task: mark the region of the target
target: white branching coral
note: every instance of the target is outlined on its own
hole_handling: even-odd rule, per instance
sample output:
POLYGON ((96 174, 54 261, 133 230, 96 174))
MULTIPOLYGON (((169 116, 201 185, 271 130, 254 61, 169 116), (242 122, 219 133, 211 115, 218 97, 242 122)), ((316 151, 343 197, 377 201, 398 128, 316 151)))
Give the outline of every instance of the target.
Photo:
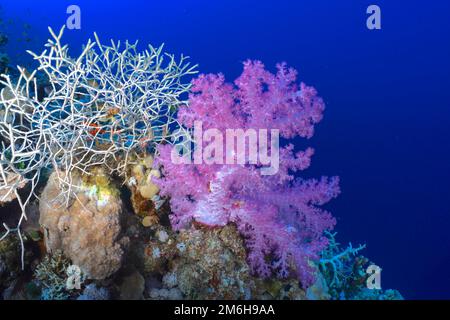
MULTIPOLYGON (((95 41, 88 40, 78 58, 69 57, 69 47, 60 43, 64 32, 64 26, 57 35, 49 28, 51 36, 46 45, 46 50, 39 54, 29 52, 40 65, 32 74, 19 67, 20 78, 15 82, 6 74, 0 82, 3 87, 0 97, 0 132, 1 136, 0 177, 0 204, 19 197, 19 189, 31 184, 31 193, 22 204, 22 219, 26 218, 24 208, 33 193, 42 168, 49 167, 56 171, 60 181, 61 195, 67 205, 74 193, 72 179, 74 173, 90 174, 90 169, 96 166, 102 166, 111 174, 122 176, 127 173, 125 169, 136 152, 153 149, 160 143, 171 142, 170 129, 177 125, 175 114, 177 107, 185 103, 183 96, 190 88, 189 82, 184 82, 184 77, 195 73, 196 66, 191 66, 183 55, 178 61, 174 56, 163 52, 163 45, 157 48, 150 46, 142 52, 138 51, 137 43, 111 41, 110 45, 103 45, 95 33, 95 41), (47 94, 43 99, 39 99, 36 75, 39 71, 48 78, 47 94)), ((8 233, 15 229, 20 234, 20 224, 13 230, 4 225, 8 233)))
POLYGON ((16 199, 20 205, 22 213, 17 222, 17 226, 11 227, 4 223, 5 232, 0 238, 2 240, 12 233, 17 232, 22 246, 22 264, 24 253, 22 237, 20 231, 20 225, 26 217, 25 210, 33 195, 41 173, 41 169, 47 165, 50 157, 42 128, 36 125, 36 118, 39 112, 34 107, 30 97, 37 94, 37 92, 31 92, 31 87, 36 88, 36 79, 31 86, 35 73, 30 75, 23 69, 19 68, 21 74, 15 86, 7 76, 1 83, 6 87, 0 93, 0 205, 16 199), (30 186, 31 191, 24 196, 19 196, 19 190, 26 186, 30 186))

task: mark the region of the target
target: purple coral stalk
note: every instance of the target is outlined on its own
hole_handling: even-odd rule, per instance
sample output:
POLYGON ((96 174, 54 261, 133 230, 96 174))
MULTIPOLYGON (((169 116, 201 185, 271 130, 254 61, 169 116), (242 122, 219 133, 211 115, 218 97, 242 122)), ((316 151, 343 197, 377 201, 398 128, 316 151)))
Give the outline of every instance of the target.
MULTIPOLYGON (((171 221, 175 229, 186 227, 193 221, 210 226, 221 226, 234 222, 244 238, 248 251, 248 261, 255 274, 265 277, 275 274, 283 278, 295 273, 306 288, 314 282, 314 269, 311 262, 319 259, 318 255, 328 244, 324 232, 334 228, 335 220, 331 214, 319 207, 339 194, 338 177, 305 180, 293 174, 309 167, 313 152, 311 148, 295 153, 293 144, 289 144, 280 150, 280 166, 278 174, 270 176, 262 175, 257 164, 238 165, 174 164, 171 159, 172 146, 166 145, 159 148, 160 155, 156 163, 163 166, 164 176, 155 182, 161 187, 161 196, 169 196, 172 210, 171 221)), ((195 79, 189 99, 189 107, 182 108, 179 113, 179 120, 185 127, 192 128, 195 121, 202 121, 204 129, 215 128, 222 132, 228 129, 279 129, 281 138, 290 139, 297 137, 310 138, 314 132, 314 125, 322 119, 324 104, 314 88, 296 84, 297 72, 283 64, 277 65, 278 72, 274 75, 266 70, 260 61, 246 61, 241 76, 232 84, 226 83, 223 75, 202 75, 195 79)))

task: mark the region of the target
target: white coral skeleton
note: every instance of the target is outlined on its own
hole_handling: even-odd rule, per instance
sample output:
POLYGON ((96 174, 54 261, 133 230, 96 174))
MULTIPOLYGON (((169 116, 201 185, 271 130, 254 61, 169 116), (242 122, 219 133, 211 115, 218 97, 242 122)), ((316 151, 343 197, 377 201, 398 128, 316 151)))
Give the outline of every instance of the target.
POLYGON ((61 191, 62 202, 67 206, 77 191, 73 181, 73 174, 91 174, 90 169, 97 166, 105 167, 109 175, 125 176, 128 165, 136 152, 153 148, 158 144, 176 140, 171 135, 171 128, 179 126, 174 115, 178 106, 186 103, 182 96, 190 89, 190 84, 182 82, 184 77, 196 73, 196 67, 185 61, 189 58, 182 55, 178 62, 173 55, 163 53, 163 46, 156 48, 150 45, 144 52, 138 52, 137 43, 111 41, 111 45, 103 45, 95 33, 95 41, 88 40, 81 54, 75 59, 70 57, 68 45, 61 45, 64 27, 57 34, 49 27, 51 36, 46 45, 46 50, 39 55, 29 51, 40 66, 31 74, 19 66, 20 76, 15 82, 7 75, 2 75, 0 82, 3 87, 0 96, 0 204, 17 199, 22 211, 17 225, 13 227, 3 224, 5 231, 0 240, 16 231, 22 244, 22 266, 23 262, 23 244, 20 225, 26 218, 26 207, 33 197, 43 168, 50 168, 57 173, 61 191), (45 73, 51 88, 47 96, 38 100, 37 72, 45 73), (31 190, 24 196, 18 192, 26 186, 31 190))

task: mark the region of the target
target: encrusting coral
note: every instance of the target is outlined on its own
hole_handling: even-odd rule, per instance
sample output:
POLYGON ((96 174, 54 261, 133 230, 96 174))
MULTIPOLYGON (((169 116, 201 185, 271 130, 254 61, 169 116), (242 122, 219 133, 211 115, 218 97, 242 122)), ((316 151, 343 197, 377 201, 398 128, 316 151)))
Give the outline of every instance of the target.
POLYGON ((194 228, 182 231, 177 238, 177 257, 171 261, 171 268, 162 281, 169 290, 176 287, 189 299, 249 299, 254 286, 249 267, 246 262, 246 254, 242 239, 234 226, 229 226, 217 229, 200 229, 194 228))

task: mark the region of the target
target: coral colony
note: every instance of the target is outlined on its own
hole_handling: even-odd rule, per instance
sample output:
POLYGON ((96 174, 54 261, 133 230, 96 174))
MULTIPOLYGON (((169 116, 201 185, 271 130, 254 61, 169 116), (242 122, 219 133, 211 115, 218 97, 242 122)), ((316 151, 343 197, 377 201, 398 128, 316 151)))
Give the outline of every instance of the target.
POLYGON ((152 46, 143 51, 138 51, 138 44, 113 42, 105 46, 95 34, 95 41, 88 41, 78 57, 70 57, 68 45, 62 45, 63 27, 58 34, 49 29, 51 35, 42 54, 30 53, 39 66, 32 73, 18 66, 18 76, 3 75, 0 84, 0 205, 18 203, 21 212, 13 224, 5 222, 0 244, 0 289, 12 287, 8 292, 21 292, 3 272, 3 266, 13 266, 10 256, 22 261, 22 268, 28 269, 32 252, 26 249, 30 241, 38 242, 41 254, 39 266, 32 268, 33 280, 22 290, 26 296, 41 299, 183 299, 248 299, 252 298, 301 299, 402 298, 397 292, 363 292, 366 276, 363 268, 368 261, 358 255, 363 247, 340 249, 331 232, 337 222, 322 206, 340 194, 338 177, 314 179, 302 179, 301 172, 310 166, 314 149, 299 150, 294 142, 313 137, 315 125, 321 121, 325 105, 314 88, 297 82, 297 72, 283 63, 271 74, 260 61, 246 61, 241 75, 232 83, 227 83, 223 74, 200 75, 190 82, 185 78, 194 76, 197 67, 189 64, 184 56, 178 59, 152 46), (78 291, 71 291, 63 285, 69 269, 82 271, 78 291), (38 206, 38 227, 33 229, 31 216, 38 206), (100 280, 111 278, 112 287, 102 287, 100 280), (131 256, 138 256, 143 263, 134 263, 131 256), (120 269, 133 271, 118 275, 120 269))
MULTIPOLYGON (((202 164, 173 164, 170 145, 161 145, 158 163, 163 166, 164 177, 158 181, 163 196, 169 196, 172 210, 171 221, 175 230, 184 227, 193 220, 209 226, 222 226, 234 222, 243 236, 249 250, 248 261, 256 274, 266 278, 274 274, 285 278, 292 272, 296 273, 304 285, 308 286, 314 281, 313 270, 308 261, 318 259, 318 253, 326 247, 327 240, 322 233, 334 227, 335 221, 330 214, 318 207, 339 194, 338 178, 324 178, 316 180, 295 179, 291 172, 303 170, 309 166, 313 150, 309 149, 295 153, 293 144, 289 144, 280 150, 280 167, 277 175, 263 175, 258 168, 262 163, 244 165, 202 164)), ((235 82, 235 86, 225 83, 223 75, 203 75, 193 81, 192 93, 189 98, 189 107, 181 107, 179 114, 180 123, 191 128, 195 121, 202 121, 203 128, 213 128, 222 132, 230 128, 279 130, 282 138, 291 139, 297 137, 310 138, 313 134, 314 125, 321 120, 324 105, 314 89, 303 84, 296 85, 296 71, 280 64, 276 76, 265 70, 263 64, 257 61, 246 61, 242 75, 235 82)))
POLYGON ((183 56, 178 63, 172 55, 162 55, 162 48, 149 47, 145 52, 137 52, 136 44, 111 42, 110 46, 101 44, 97 36, 94 43, 89 40, 80 56, 74 60, 68 55, 68 46, 60 43, 64 26, 58 36, 49 28, 52 37, 46 45, 47 49, 40 55, 29 52, 39 64, 38 72, 44 72, 49 82, 51 93, 42 100, 38 99, 36 71, 31 74, 20 68, 20 76, 15 84, 7 74, 1 82, 4 87, 1 93, 0 102, 1 106, 0 131, 2 138, 0 173, 0 202, 7 202, 17 198, 23 211, 17 228, 5 227, 8 233, 16 231, 20 237, 20 223, 26 218, 25 209, 33 194, 43 168, 50 167, 57 173, 63 200, 67 205, 73 193, 73 177, 75 173, 88 174, 91 167, 104 166, 110 174, 123 175, 131 152, 166 141, 169 137, 169 126, 176 121, 174 111, 181 103, 180 96, 189 89, 189 84, 182 84, 179 79, 194 72, 195 67, 190 67, 183 56), (27 184, 31 184, 31 192, 23 200, 18 192, 27 184))

